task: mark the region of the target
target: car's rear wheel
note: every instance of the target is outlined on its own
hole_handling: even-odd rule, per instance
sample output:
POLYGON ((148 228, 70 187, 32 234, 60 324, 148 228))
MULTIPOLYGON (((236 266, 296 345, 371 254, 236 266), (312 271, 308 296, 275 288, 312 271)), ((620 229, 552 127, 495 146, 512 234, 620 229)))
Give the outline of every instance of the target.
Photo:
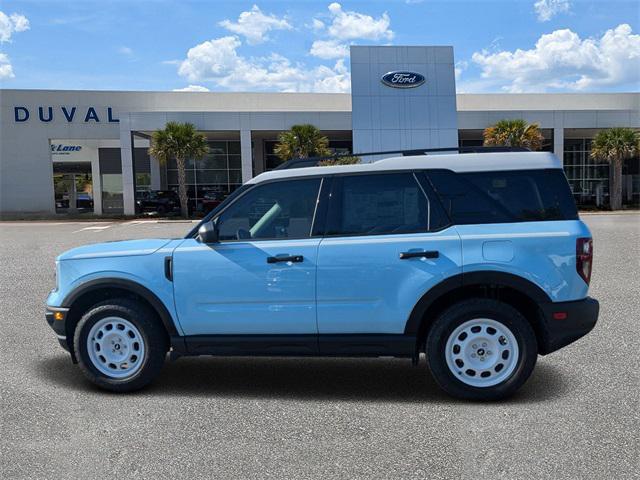
POLYGON ((154 313, 143 303, 129 299, 122 298, 109 300, 93 306, 82 318, 77 326, 74 337, 74 348, 77 353, 80 367, 87 378, 100 387, 108 390, 121 392, 137 390, 145 386, 153 380, 161 370, 168 348, 167 335, 154 313))
POLYGON ((437 318, 428 335, 426 346, 429 366, 434 377, 439 385, 450 394, 459 398, 478 400, 494 400, 509 396, 522 386, 533 370, 537 357, 537 344, 535 335, 530 324, 519 311, 509 305, 495 300, 485 299, 471 299, 454 305, 445 311, 437 318))

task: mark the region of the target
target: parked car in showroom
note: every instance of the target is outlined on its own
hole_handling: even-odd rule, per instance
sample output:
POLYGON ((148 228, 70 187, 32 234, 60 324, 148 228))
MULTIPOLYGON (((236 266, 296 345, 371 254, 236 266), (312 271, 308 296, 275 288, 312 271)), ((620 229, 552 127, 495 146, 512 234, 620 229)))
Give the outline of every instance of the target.
MULTIPOLYGON (((76 209, 81 210, 93 210, 94 204, 93 198, 90 193, 84 192, 78 192, 76 195, 76 209)), ((55 205, 57 209, 68 209, 70 204, 69 193, 65 193, 63 194, 55 194, 55 205)))
POLYGON ((141 388, 158 376, 167 355, 236 355, 405 357, 417 365, 422 352, 437 383, 451 395, 465 399, 484 400, 504 398, 516 392, 532 374, 538 355, 548 355, 587 334, 597 322, 598 302, 588 296, 593 256, 592 238, 587 226, 580 220, 560 161, 550 152, 505 152, 402 156, 359 165, 295 168, 295 162, 255 177, 232 194, 182 239, 152 239, 104 243, 72 249, 56 258, 57 284, 47 299, 46 319, 87 378, 103 389, 122 392, 141 388))
POLYGON ((143 213, 147 212, 156 213, 160 216, 180 211, 180 201, 177 192, 170 190, 152 190, 150 191, 141 191, 136 193, 136 209, 138 213, 143 213))
POLYGON ((225 193, 221 191, 217 190, 207 190, 203 192, 201 202, 203 212, 207 213, 211 211, 221 204, 225 197, 225 193))

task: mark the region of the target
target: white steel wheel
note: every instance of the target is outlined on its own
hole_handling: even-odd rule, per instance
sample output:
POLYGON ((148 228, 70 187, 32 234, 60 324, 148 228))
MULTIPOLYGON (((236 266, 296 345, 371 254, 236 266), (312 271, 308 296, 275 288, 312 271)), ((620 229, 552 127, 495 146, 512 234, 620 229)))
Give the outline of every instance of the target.
POLYGON ((120 317, 111 316, 99 319, 91 329, 87 337, 87 350, 90 361, 98 371, 108 377, 115 379, 122 379, 130 377, 137 373, 143 365, 145 353, 145 342, 138 328, 130 321, 120 317))
POLYGON ((508 379, 512 374, 518 362, 519 356, 519 350, 517 341, 514 335, 508 327, 497 321, 485 318, 477 318, 465 322, 460 325, 449 335, 445 349, 446 364, 455 377, 462 382, 468 385, 481 388, 494 386, 508 379))

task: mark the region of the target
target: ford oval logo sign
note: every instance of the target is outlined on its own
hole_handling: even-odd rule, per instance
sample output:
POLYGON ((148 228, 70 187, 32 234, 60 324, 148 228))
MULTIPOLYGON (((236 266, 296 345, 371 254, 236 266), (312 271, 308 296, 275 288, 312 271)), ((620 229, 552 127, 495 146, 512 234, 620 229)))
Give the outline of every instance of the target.
POLYGON ((393 71, 385 74, 381 79, 382 83, 388 86, 396 88, 415 88, 425 83, 425 77, 421 74, 415 72, 405 71, 393 71))

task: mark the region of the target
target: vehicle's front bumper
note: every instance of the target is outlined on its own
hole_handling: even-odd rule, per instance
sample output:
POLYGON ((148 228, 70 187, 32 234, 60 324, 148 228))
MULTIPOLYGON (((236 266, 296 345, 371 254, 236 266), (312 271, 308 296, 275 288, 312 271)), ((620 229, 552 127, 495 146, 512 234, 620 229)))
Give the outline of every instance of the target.
POLYGON ((45 317, 48 324, 54 331, 60 344, 65 350, 69 351, 69 345, 67 341, 66 330, 66 321, 69 309, 62 307, 58 307, 46 306, 45 311, 45 317))
POLYGON ((589 296, 579 301, 563 302, 551 302, 540 305, 542 314, 542 322, 540 336, 542 340, 538 352, 544 355, 555 351, 575 341, 590 332, 596 326, 599 310, 599 302, 589 296))

